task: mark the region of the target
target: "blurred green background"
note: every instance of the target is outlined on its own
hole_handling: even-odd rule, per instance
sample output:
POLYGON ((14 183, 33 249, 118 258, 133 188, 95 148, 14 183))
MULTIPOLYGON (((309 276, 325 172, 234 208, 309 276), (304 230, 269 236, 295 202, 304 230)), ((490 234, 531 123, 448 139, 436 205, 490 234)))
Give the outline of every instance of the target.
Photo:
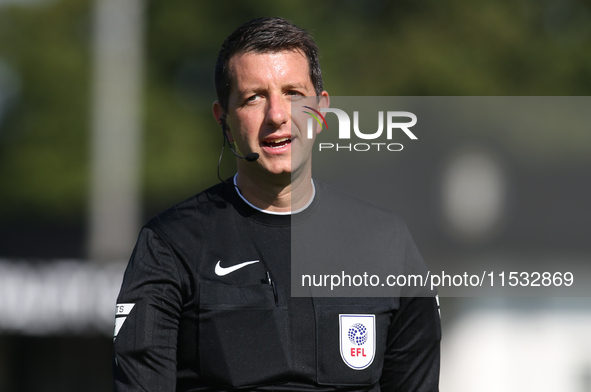
MULTIPOLYGON (((245 1, 150 0, 145 2, 145 48, 142 104, 142 212, 143 220, 217 182, 216 167, 222 140, 219 129, 210 112, 214 100, 213 71, 217 53, 225 37, 240 24, 258 16, 281 16, 310 31, 318 43, 326 90, 334 96, 549 95, 591 95, 591 0, 493 0, 335 1, 245 1)), ((0 259, 19 259, 85 258, 89 209, 93 3, 88 0, 0 0, 0 259)), ((65 332, 52 337, 33 337, 14 333, 0 335, 0 391, 109 391, 111 338, 91 332, 72 335, 65 332)), ((561 165, 554 176, 559 179, 567 171, 579 170, 572 182, 583 183, 591 163, 589 151, 591 133, 573 134, 558 128, 554 133, 542 135, 483 135, 513 153, 511 160, 538 174, 561 165), (527 140, 534 152, 521 154, 520 144, 527 140)), ((405 216, 421 250, 430 237, 415 229, 412 214, 405 216)), ((234 159, 227 151, 222 167, 222 176, 233 174, 234 159)), ((545 177, 539 176, 540 191, 545 177)), ((587 200, 580 196, 579 205, 587 200)))
MULTIPOLYGON (((238 25, 255 16, 280 15, 311 31, 319 44, 326 89, 333 95, 587 95, 591 89, 591 3, 579 1, 428 1, 288 1, 220 2, 177 0, 147 2, 146 57, 143 102, 143 126, 144 130, 142 192, 146 217, 216 182, 215 170, 221 138, 210 109, 215 97, 212 79, 214 61, 223 39, 238 25)), ((91 2, 84 0, 0 1, 0 223, 2 231, 18 229, 23 221, 46 222, 59 221, 62 227, 84 227, 88 199, 91 49, 91 2)), ((67 249, 64 256, 83 256, 82 247, 67 249)), ((224 171, 231 174, 231 158, 223 164, 224 171)), ((12 256, 19 251, 10 246, 12 256)))

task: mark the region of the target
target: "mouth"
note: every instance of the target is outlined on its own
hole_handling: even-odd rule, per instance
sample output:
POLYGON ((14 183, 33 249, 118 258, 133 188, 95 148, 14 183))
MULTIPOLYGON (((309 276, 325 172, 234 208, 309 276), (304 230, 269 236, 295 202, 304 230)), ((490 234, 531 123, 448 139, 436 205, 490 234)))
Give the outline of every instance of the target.
POLYGON ((291 138, 279 138, 281 139, 277 139, 265 141, 261 142, 263 146, 275 149, 278 149, 291 143, 291 138))

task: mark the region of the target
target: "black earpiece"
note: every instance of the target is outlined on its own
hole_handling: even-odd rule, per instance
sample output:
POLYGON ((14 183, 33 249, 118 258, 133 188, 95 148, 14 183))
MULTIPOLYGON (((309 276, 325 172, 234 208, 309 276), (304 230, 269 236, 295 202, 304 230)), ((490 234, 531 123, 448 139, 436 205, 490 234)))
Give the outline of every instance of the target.
POLYGON ((223 114, 220 118, 220 125, 222 129, 223 132, 226 133, 228 129, 228 126, 226 120, 226 116, 224 115, 223 114))
POLYGON ((225 148, 226 140, 228 143, 231 151, 237 158, 244 159, 249 162, 254 162, 259 158, 259 154, 255 153, 250 153, 246 155, 246 157, 241 156, 236 153, 233 148, 230 142, 228 137, 227 132, 229 128, 227 124, 225 114, 220 117, 219 123, 221 127, 223 135, 223 143, 221 152, 219 158, 217 168, 217 173, 218 179, 223 182, 227 182, 221 178, 220 173, 220 166, 222 158, 225 148))
POLYGON ((220 125, 222 129, 222 131, 224 135, 224 146, 226 141, 227 140, 231 150, 233 154, 237 157, 241 159, 244 159, 249 162, 253 162, 257 160, 259 158, 259 154, 257 153, 250 153, 248 154, 244 157, 236 153, 236 152, 232 146, 228 138, 227 132, 229 128, 227 124, 225 115, 220 116, 220 125))

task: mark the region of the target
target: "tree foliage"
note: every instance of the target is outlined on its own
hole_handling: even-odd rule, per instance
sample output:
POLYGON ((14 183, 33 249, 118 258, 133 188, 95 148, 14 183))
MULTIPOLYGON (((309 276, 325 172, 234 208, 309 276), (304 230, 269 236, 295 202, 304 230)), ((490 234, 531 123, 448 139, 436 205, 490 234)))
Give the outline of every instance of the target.
MULTIPOLYGON (((213 68, 221 42, 236 26, 254 17, 266 15, 282 16, 311 31, 319 44, 326 88, 334 95, 588 95, 591 90, 591 3, 575 0, 469 1, 465 0, 400 2, 381 0, 364 1, 280 2, 267 0, 252 2, 233 1, 217 2, 186 0, 164 1, 153 0, 146 3, 146 71, 143 101, 144 113, 144 198, 147 211, 154 212, 216 182, 216 165, 222 139, 217 125, 210 114, 214 99, 213 68)), ((0 62, 10 69, 20 88, 8 105, 5 100, 0 125, 0 217, 8 218, 23 214, 61 219, 79 219, 84 216, 88 197, 91 51, 92 4, 87 0, 53 0, 25 6, 14 3, 0 4, 0 62)), ((576 153, 578 159, 588 159, 580 146, 590 145, 587 135, 578 135, 561 150, 566 155, 576 153)), ((222 174, 232 173, 232 157, 222 163, 222 174)), ((559 140, 561 130, 547 142, 559 140)))

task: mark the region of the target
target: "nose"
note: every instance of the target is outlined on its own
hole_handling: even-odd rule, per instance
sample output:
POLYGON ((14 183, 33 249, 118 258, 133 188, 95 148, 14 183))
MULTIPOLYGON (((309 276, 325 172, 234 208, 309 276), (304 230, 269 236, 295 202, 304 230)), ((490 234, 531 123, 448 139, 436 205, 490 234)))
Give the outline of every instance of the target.
POLYGON ((287 123, 289 119, 290 108, 290 101, 284 98, 282 94, 273 94, 269 96, 266 118, 266 122, 275 128, 278 128, 287 123))

